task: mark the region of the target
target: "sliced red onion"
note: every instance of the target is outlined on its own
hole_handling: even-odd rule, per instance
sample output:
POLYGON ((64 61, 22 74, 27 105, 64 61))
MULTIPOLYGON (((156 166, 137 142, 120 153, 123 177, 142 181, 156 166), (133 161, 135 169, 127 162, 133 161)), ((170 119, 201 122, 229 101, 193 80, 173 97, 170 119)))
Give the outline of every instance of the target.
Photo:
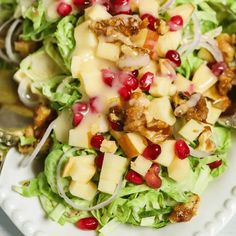
POLYGON ((9 24, 15 19, 11 18, 10 19, 4 22, 0 27, 0 33, 2 33, 2 32, 5 28, 6 26, 7 28, 8 24, 9 24))
POLYGON ((61 183, 61 171, 63 162, 68 158, 68 154, 72 153, 74 151, 79 150, 76 148, 72 148, 63 154, 63 156, 61 157, 57 167, 57 187, 59 195, 65 200, 65 202, 73 208, 80 211, 91 211, 100 209, 108 205, 116 198, 120 191, 122 187, 122 178, 116 188, 116 190, 111 197, 107 199, 107 200, 96 205, 91 207, 79 206, 73 202, 70 198, 68 198, 65 192, 61 183))
POLYGON ((217 27, 217 28, 207 32, 203 35, 202 34, 202 38, 206 39, 207 42, 207 38, 215 38, 221 34, 222 32, 222 26, 219 27, 217 27))
POLYGON ((160 7, 159 12, 164 12, 165 11, 173 4, 174 0, 168 0, 160 7))
POLYGON ((208 50, 213 56, 217 62, 219 62, 224 61, 223 56, 221 52, 217 46, 214 46, 212 45, 207 42, 200 42, 198 47, 200 47, 198 48, 202 47, 208 50))
POLYGON ((190 151, 190 155, 194 157, 201 158, 207 157, 213 154, 212 152, 208 153, 208 152, 201 151, 193 149, 190 145, 189 147, 190 151))
POLYGON ((19 24, 21 24, 22 21, 20 19, 16 19, 11 25, 6 35, 5 42, 6 53, 8 57, 12 60, 12 62, 18 63, 19 62, 19 58, 18 58, 16 53, 14 53, 14 52, 12 44, 14 33, 19 24))
POLYGON ((29 90, 30 82, 26 79, 22 79, 19 84, 18 88, 17 92, 18 90, 18 95, 22 103, 28 107, 30 107, 31 108, 36 106, 37 104, 38 106, 39 101, 32 98, 32 97, 29 92, 29 90))
POLYGON ((42 138, 36 147, 31 155, 24 158, 23 160, 20 164, 21 167, 27 167, 36 157, 42 148, 44 144, 50 135, 51 131, 55 128, 55 120, 51 122, 47 129, 42 138))
POLYGON ((178 51, 181 55, 185 53, 190 53, 196 49, 196 48, 199 44, 201 39, 201 35, 200 22, 196 14, 194 12, 192 15, 192 19, 194 26, 194 37, 192 42, 188 44, 186 44, 182 46, 178 49, 178 51))
POLYGON ((5 61, 10 63, 11 61, 7 56, 1 48, 0 50, 0 58, 1 58, 5 61))

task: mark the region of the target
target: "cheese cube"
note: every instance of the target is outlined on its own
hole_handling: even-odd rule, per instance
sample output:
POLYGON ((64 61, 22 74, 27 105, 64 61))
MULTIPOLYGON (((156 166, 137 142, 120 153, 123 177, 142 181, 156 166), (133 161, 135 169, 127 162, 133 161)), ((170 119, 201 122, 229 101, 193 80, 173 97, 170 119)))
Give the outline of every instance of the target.
POLYGON ((148 160, 142 156, 138 156, 134 162, 131 162, 131 169, 143 176, 145 176, 148 171, 152 165, 153 164, 152 161, 148 160))
POLYGON ((115 62, 119 60, 120 52, 120 48, 119 44, 111 43, 104 42, 103 40, 99 40, 99 43, 97 48, 96 55, 101 58, 109 60, 115 62))
POLYGON ((95 196, 97 191, 97 187, 94 183, 90 181, 89 183, 81 183, 76 181, 72 181, 69 187, 69 190, 72 195, 88 201, 92 201, 95 196))
POLYGON ((105 179, 100 179, 98 187, 98 190, 105 193, 112 194, 115 192, 117 185, 117 184, 112 181, 105 179))
POLYGON ((102 143, 101 144, 100 151, 104 153, 115 153, 118 147, 117 146, 115 141, 109 140, 104 139, 102 143))
POLYGON ((172 83, 171 79, 164 77, 155 77, 155 78, 149 92, 150 92, 151 95, 156 97, 167 96, 169 95, 171 84, 172 83))
POLYGON ((174 80, 174 84, 179 92, 189 92, 191 95, 194 91, 194 84, 189 80, 184 77, 180 74, 177 74, 177 78, 174 80))
POLYGON ((161 148, 161 153, 156 160, 153 161, 161 165, 168 167, 172 162, 175 157, 175 145, 176 141, 174 140, 167 140, 160 144, 161 148))
POLYGON ((185 139, 190 142, 193 142, 201 133, 204 129, 204 125, 199 122, 195 120, 191 119, 180 129, 179 134, 185 139))

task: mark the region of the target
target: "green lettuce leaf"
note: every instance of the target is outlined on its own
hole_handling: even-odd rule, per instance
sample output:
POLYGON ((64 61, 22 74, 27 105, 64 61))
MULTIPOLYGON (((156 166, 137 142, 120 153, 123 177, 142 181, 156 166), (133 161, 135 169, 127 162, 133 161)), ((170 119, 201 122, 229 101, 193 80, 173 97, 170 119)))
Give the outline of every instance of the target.
POLYGON ((1 10, 0 19, 0 24, 5 21, 12 17, 14 14, 15 9, 17 4, 15 0, 0 0, 0 12, 1 10))
POLYGON ((36 140, 35 138, 31 136, 32 137, 21 136, 20 139, 20 145, 22 146, 26 145, 30 145, 34 143, 36 140))
POLYGON ((61 55, 64 60, 65 64, 66 65, 68 69, 70 69, 71 61, 71 54, 75 46, 74 31, 75 24, 77 19, 76 18, 75 16, 71 15, 65 17, 58 23, 57 27, 57 31, 55 32, 55 36, 57 40, 57 45, 61 55))
POLYGON ((18 193, 25 197, 32 197, 39 196, 40 194, 38 179, 39 178, 34 178, 28 181, 25 181, 21 183, 21 186, 13 186, 13 190, 18 193))

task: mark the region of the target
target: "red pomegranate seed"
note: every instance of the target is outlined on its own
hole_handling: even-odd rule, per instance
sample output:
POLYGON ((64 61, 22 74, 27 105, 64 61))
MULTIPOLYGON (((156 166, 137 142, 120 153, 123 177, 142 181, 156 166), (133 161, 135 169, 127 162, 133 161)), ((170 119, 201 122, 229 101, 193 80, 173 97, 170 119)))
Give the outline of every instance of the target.
POLYGON ((172 16, 170 19, 169 23, 170 31, 176 31, 182 28, 183 26, 183 18, 179 15, 175 15, 177 16, 172 16))
POLYGON ((82 113, 87 111, 88 109, 88 105, 86 103, 82 102, 77 102, 72 106, 72 110, 74 114, 76 114, 82 112, 82 113))
POLYGON ((79 125, 83 119, 84 118, 83 114, 79 113, 75 113, 77 114, 74 114, 73 119, 73 126, 75 127, 79 125))
POLYGON ((175 152, 179 159, 184 159, 188 157, 190 153, 190 150, 188 146, 184 140, 180 139, 176 141, 175 146, 175 152))
POLYGON ((119 78, 121 83, 126 87, 132 90, 136 90, 138 87, 138 81, 136 77, 135 78, 132 74, 122 73, 124 72, 120 73, 119 78))
POLYGON ((155 174, 151 171, 148 171, 146 175, 145 176, 145 180, 147 185, 152 188, 157 189, 161 187, 162 183, 162 181, 160 177, 155 174))
POLYGON ((153 31, 155 31, 157 27, 156 20, 157 20, 153 15, 149 14, 145 14, 141 16, 141 19, 144 20, 146 19, 148 22, 148 28, 153 31))
POLYGON ((119 95, 123 98, 124 101, 128 101, 129 100, 131 96, 131 92, 130 88, 123 86, 125 87, 121 87, 118 91, 119 95))
POLYGON ((218 167, 222 165, 222 160, 219 160, 215 161, 211 163, 208 164, 209 168, 212 169, 218 168, 218 167))
POLYGON ((154 74, 150 72, 146 72, 141 78, 139 82, 139 86, 141 90, 145 91, 149 91, 152 84, 154 80, 154 74))
POLYGON ((97 134, 93 136, 92 137, 90 142, 92 147, 99 149, 100 149, 102 143, 104 139, 104 136, 101 134, 97 134))
POLYGON ((181 58, 178 52, 174 50, 169 50, 166 54, 166 58, 170 60, 172 62, 178 67, 181 65, 181 58))
POLYGON ((129 182, 130 182, 136 185, 139 185, 144 183, 144 180, 142 176, 136 172, 132 170, 129 170, 127 174, 126 175, 125 179, 129 182))
POLYGON ((96 218, 94 217, 88 217, 86 218, 80 219, 76 224, 77 227, 82 230, 96 230, 96 229, 98 226, 98 222, 96 218))
POLYGON ((70 5, 66 3, 62 2, 58 5, 57 10, 57 12, 59 15, 64 17, 65 16, 69 15, 71 13, 72 9, 71 5, 70 5))
POLYGON ((139 74, 139 71, 137 70, 135 70, 131 72, 133 76, 137 78, 139 74))
POLYGON ((96 156, 95 161, 95 163, 97 167, 101 169, 103 164, 104 157, 104 153, 100 153, 96 156))
POLYGON ((90 97, 89 103, 91 112, 93 113, 97 113, 98 111, 97 102, 98 104, 98 97, 92 97, 91 99, 90 97))
POLYGON ((102 78, 104 83, 109 86, 112 87, 113 80, 115 79, 115 73, 112 71, 108 69, 103 69, 102 72, 102 78))
POLYGON ((113 0, 113 13, 116 14, 131 14, 131 9, 130 7, 129 0, 113 0))
POLYGON ((158 175, 159 174, 161 169, 159 164, 154 163, 154 165, 153 163, 150 169, 148 170, 156 175, 158 175))
POLYGON ((116 5, 127 5, 129 2, 129 0, 113 0, 113 4, 116 5))
POLYGON ((215 76, 216 74, 217 78, 219 76, 225 71, 227 67, 225 63, 223 62, 219 62, 214 64, 211 66, 211 69, 215 76))
POLYGON ((159 156, 161 152, 161 148, 160 145, 156 144, 151 144, 147 146, 144 150, 142 154, 145 158, 150 160, 154 160, 159 156))
POLYGON ((74 5, 80 8, 84 8, 91 5, 92 1, 90 0, 72 0, 74 5))

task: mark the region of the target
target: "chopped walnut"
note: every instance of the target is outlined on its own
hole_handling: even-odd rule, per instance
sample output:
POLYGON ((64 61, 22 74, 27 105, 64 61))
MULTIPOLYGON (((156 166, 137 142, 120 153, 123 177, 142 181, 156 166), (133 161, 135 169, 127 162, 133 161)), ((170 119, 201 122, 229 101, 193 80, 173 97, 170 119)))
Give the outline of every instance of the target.
POLYGON ((202 95, 198 94, 194 94, 190 96, 189 94, 179 92, 181 93, 176 93, 173 97, 173 102, 175 107, 176 107, 174 112, 177 117, 183 117, 187 119, 188 120, 194 119, 195 120, 202 121, 200 122, 206 121, 208 113, 208 110, 205 98, 202 95), (194 96, 200 96, 195 106, 189 106, 188 103, 191 99, 194 96))
POLYGON ((204 131, 201 134, 198 139, 199 143, 199 144, 196 149, 202 151, 209 153, 214 152, 216 148, 216 146, 213 140, 213 135, 210 127, 208 126, 206 126, 204 131))
POLYGON ((130 101, 130 102, 127 106, 126 111, 126 115, 124 127, 124 130, 128 132, 137 132, 142 135, 144 136, 152 142, 154 143, 158 143, 163 141, 167 139, 167 138, 171 136, 171 129, 169 125, 168 125, 164 122, 156 120, 152 120, 148 121, 145 114, 147 109, 146 102, 146 96, 143 94, 139 93, 135 93, 130 101))
POLYGON ((139 19, 138 17, 132 16, 122 16, 124 17, 119 16, 115 16, 111 18, 106 20, 102 20, 95 22, 91 23, 90 28, 96 35, 101 36, 105 36, 106 41, 113 42, 118 42, 116 41, 122 42, 126 44, 131 45, 130 37, 134 35, 137 35, 141 29, 146 27, 146 24, 139 19))
POLYGON ((233 85, 233 81, 236 81, 236 75, 234 71, 229 68, 228 68, 220 75, 218 83, 218 90, 221 96, 222 94, 223 96, 228 94, 228 93, 231 89, 233 85))
POLYGON ((200 198, 198 195, 194 195, 189 198, 189 202, 185 203, 177 204, 172 212, 169 217, 170 222, 172 223, 181 222, 186 222, 191 220, 197 213, 198 208, 200 203, 200 198))
POLYGON ((225 62, 228 62, 226 63, 233 61, 235 58, 235 50, 233 46, 234 37, 232 35, 232 38, 229 34, 223 33, 224 34, 220 34, 217 38, 218 45, 223 54, 225 62))

